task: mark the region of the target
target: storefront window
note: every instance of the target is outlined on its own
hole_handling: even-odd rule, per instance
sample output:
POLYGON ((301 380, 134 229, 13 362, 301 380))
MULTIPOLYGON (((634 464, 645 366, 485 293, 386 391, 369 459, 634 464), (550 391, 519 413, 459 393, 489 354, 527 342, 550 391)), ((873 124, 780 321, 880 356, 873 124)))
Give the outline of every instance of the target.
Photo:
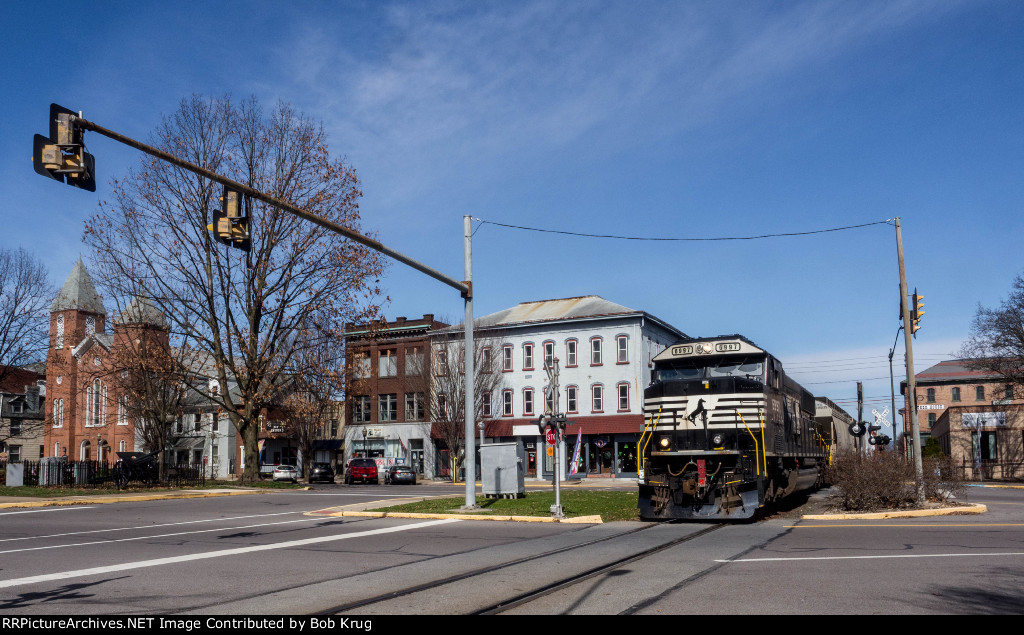
POLYGON ((630 442, 618 443, 617 458, 617 472, 637 472, 637 464, 636 443, 630 442))

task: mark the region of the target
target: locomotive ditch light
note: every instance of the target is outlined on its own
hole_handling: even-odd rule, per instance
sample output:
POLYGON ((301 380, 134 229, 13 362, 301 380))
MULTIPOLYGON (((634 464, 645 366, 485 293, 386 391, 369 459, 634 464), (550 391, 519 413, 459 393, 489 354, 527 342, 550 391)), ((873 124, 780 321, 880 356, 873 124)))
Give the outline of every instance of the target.
POLYGON ((720 433, 716 433, 712 438, 712 444, 718 449, 724 445, 724 436, 720 433))
POLYGON ((666 449, 668 448, 670 444, 670 440, 668 436, 664 436, 659 439, 659 445, 662 449, 666 449))

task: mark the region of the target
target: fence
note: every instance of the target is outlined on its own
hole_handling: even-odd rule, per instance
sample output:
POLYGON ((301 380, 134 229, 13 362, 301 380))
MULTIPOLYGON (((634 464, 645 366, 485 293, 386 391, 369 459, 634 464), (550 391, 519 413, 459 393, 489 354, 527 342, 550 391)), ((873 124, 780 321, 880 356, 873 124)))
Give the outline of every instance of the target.
MULTIPOLYGON (((980 474, 981 480, 994 480, 1017 481, 1024 480, 1024 462, 1016 461, 996 461, 982 460, 980 474)), ((974 461, 964 458, 960 467, 961 474, 965 480, 979 480, 979 475, 975 469, 974 461)))
MULTIPOLYGON (((32 486, 62 488, 149 487, 193 487, 205 484, 205 472, 202 465, 190 465, 168 466, 166 478, 159 480, 156 465, 152 466, 151 478, 147 478, 144 471, 133 469, 121 462, 110 463, 103 461, 70 461, 50 458, 39 461, 23 461, 23 486, 32 486)), ((5 465, 0 465, 0 469, 6 469, 5 465)))

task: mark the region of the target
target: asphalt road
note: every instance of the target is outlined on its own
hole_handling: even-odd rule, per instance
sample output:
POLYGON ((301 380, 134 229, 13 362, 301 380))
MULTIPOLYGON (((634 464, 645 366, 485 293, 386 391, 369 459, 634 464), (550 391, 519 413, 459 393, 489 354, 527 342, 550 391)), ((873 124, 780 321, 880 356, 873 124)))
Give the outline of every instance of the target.
POLYGON ((758 522, 735 525, 617 523, 582 525, 432 519, 327 517, 308 514, 326 508, 393 497, 463 492, 463 488, 338 486, 256 495, 0 511, 0 615, 152 615, 191 614, 237 615, 332 614, 351 616, 474 613, 537 588, 567 582, 505 612, 527 614, 834 614, 1021 613, 1024 606, 1024 489, 971 489, 971 501, 987 504, 987 514, 876 521, 813 521, 800 519, 801 509, 783 511, 758 522), (604 570, 600 567, 649 550, 650 555, 604 570))

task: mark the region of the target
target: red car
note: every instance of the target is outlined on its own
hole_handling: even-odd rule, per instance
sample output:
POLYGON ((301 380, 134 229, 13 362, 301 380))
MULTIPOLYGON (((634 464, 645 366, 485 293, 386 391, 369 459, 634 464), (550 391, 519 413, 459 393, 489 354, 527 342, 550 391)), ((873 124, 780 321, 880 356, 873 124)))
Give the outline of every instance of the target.
POLYGON ((358 480, 362 482, 372 482, 379 485, 379 477, 376 463, 373 459, 365 458, 358 458, 356 459, 351 459, 346 466, 344 477, 344 484, 351 484, 358 480))

